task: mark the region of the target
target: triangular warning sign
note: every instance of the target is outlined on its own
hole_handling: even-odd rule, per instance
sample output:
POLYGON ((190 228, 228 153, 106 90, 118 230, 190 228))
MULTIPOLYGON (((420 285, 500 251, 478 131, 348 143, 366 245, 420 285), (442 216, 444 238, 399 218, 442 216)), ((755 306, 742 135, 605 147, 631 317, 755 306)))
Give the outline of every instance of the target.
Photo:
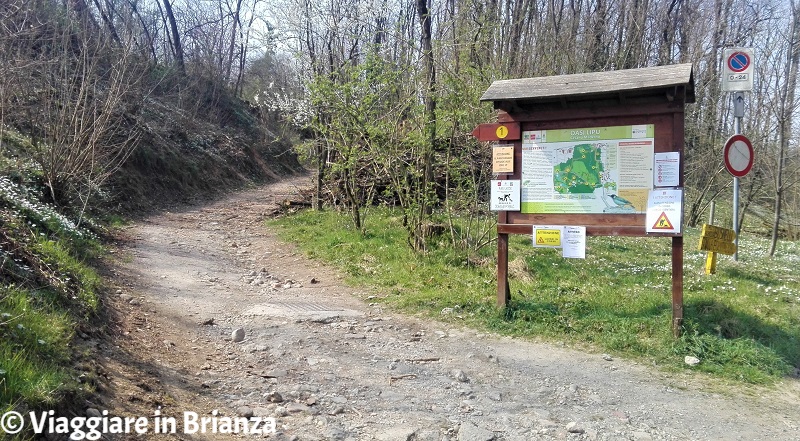
POLYGON ((545 243, 543 237, 538 237, 537 242, 539 244, 543 244, 545 243))
POLYGON ((666 213, 662 212, 653 226, 652 229, 656 229, 673 230, 674 226, 667 217, 666 213))

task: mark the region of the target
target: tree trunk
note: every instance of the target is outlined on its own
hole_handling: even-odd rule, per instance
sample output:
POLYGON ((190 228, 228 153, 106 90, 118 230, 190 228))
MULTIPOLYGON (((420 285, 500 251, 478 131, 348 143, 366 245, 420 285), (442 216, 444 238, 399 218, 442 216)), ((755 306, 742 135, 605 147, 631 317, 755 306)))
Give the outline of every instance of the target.
POLYGON ((792 130, 792 117, 795 107, 795 90, 797 86, 798 66, 800 62, 800 10, 793 0, 790 2, 793 17, 786 63, 786 73, 784 85, 784 99, 781 106, 779 141, 777 163, 777 172, 775 178, 775 190, 774 213, 771 241, 769 256, 773 257, 776 250, 780 227, 780 222, 784 189, 783 175, 786 152, 788 148, 792 130))
POLYGON ((174 54, 181 74, 185 75, 186 73, 183 47, 181 42, 180 35, 174 15, 171 4, 169 0, 163 0, 172 35, 172 41, 174 54))
POLYGON ((230 83, 237 36, 237 30, 241 27, 240 20, 242 0, 237 0, 236 4, 236 8, 233 12, 233 20, 228 51, 227 64, 225 67, 225 84, 230 83))
POLYGON ((121 45, 121 40, 115 26, 113 22, 113 11, 111 8, 113 5, 106 3, 109 7, 108 14, 101 5, 98 0, 94 0, 93 2, 99 13, 104 23, 108 29, 112 39, 118 46, 121 45))
POLYGON ((154 63, 158 63, 158 58, 156 52, 155 43, 153 38, 149 30, 147 25, 138 9, 135 0, 128 0, 128 4, 132 11, 136 16, 141 26, 143 32, 147 41, 148 46, 154 63))
POLYGON ((432 212, 429 198, 433 185, 433 152, 436 135, 436 76, 433 53, 430 8, 430 0, 416 0, 417 12, 420 19, 421 29, 420 39, 422 48, 424 65, 424 73, 426 82, 425 101, 425 114, 424 118, 426 141, 422 156, 422 163, 423 173, 422 180, 419 190, 419 216, 415 241, 418 249, 422 248, 426 235, 423 227, 424 221, 432 212))

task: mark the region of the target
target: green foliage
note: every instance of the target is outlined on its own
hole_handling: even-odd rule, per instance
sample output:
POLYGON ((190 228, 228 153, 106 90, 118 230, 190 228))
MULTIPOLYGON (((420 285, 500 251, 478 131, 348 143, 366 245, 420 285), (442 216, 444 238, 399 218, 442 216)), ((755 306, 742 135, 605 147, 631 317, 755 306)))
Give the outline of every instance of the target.
POLYGON ((0 177, 0 409, 51 407, 67 394, 73 394, 79 387, 72 379, 70 364, 72 353, 70 346, 75 326, 93 316, 98 307, 100 284, 99 275, 84 262, 98 255, 102 249, 91 233, 79 228, 69 219, 34 197, 36 192, 14 183, 5 177, 0 177))
POLYGON ((28 406, 54 405, 71 382, 66 367, 69 361, 69 343, 71 339, 73 322, 67 315, 45 300, 50 294, 44 295, 38 292, 6 286, 0 286, 0 410, 22 403, 28 406))
POLYGON ((589 237, 586 259, 563 259, 558 250, 530 248, 530 237, 512 236, 510 242, 512 302, 507 310, 499 311, 495 305, 496 286, 495 261, 486 248, 473 255, 452 248, 446 238, 431 241, 430 251, 420 255, 403 246, 401 212, 389 209, 372 209, 367 234, 363 237, 348 227, 341 215, 328 212, 303 212, 276 222, 285 238, 299 243, 311 255, 343 268, 352 284, 375 288, 379 301, 412 312, 419 312, 506 334, 588 344, 599 350, 651 361, 668 369, 691 369, 727 379, 752 383, 772 383, 800 367, 800 282, 793 275, 800 257, 797 243, 785 243, 778 258, 764 258, 769 241, 744 235, 738 263, 721 257, 717 276, 702 275, 705 253, 694 250, 699 231, 690 228, 685 238, 684 299, 685 330, 681 339, 674 339, 671 330, 671 285, 670 240, 657 238, 589 237), (702 363, 690 368, 683 363, 686 355, 698 357, 702 363))
MULTIPOLYGON (((364 206, 369 205, 376 196, 397 197, 401 206, 406 210, 406 219, 412 218, 418 207, 424 202, 425 194, 420 187, 424 147, 425 143, 419 119, 422 111, 404 80, 405 73, 392 63, 383 58, 374 47, 362 63, 345 66, 336 73, 316 76, 309 87, 312 105, 316 110, 311 126, 325 148, 317 153, 326 156, 331 162, 327 178, 330 187, 351 211, 353 222, 357 229, 362 229, 361 213, 364 206)), ((407 223, 412 231, 421 221, 407 223)))

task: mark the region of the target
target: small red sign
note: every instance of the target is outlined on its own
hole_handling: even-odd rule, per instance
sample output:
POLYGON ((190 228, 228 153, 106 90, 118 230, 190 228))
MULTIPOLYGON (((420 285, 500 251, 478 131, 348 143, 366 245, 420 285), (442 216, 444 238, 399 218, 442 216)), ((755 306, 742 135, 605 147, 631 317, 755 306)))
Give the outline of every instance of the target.
POLYGON ((510 141, 519 140, 521 136, 520 123, 512 122, 514 123, 503 123, 481 124, 472 131, 472 135, 480 141, 510 141))
POLYGON ((754 161, 754 152, 752 144, 748 138, 740 134, 731 136, 726 142, 723 151, 723 155, 726 168, 730 174, 736 177, 742 177, 748 174, 752 168, 754 161))

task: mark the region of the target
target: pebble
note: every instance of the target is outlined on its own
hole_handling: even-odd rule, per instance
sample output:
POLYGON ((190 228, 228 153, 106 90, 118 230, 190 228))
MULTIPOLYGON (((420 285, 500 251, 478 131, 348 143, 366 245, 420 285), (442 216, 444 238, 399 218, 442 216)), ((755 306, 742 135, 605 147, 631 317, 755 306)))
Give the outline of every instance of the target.
POLYGON ((292 413, 308 412, 310 410, 309 406, 306 405, 301 403, 291 403, 286 406, 286 411, 291 414, 292 413))
POLYGON ((267 394, 266 398, 268 402, 273 403, 279 403, 283 402, 283 398, 280 393, 276 391, 272 391, 267 394))
POLYGON ((462 370, 458 369, 454 369, 450 371, 450 376, 454 379, 460 382, 464 383, 469 382, 469 378, 467 376, 462 370))
POLYGON ((245 330, 242 328, 236 328, 231 334, 232 341, 236 343, 241 342, 245 339, 245 330))
POLYGON ((491 441, 496 439, 494 433, 486 429, 479 427, 473 423, 465 420, 459 427, 457 441, 491 441))
POLYGON ((695 366, 699 364, 701 360, 696 357, 692 356, 686 356, 684 360, 685 364, 689 365, 690 366, 695 366))
POLYGON ((566 428, 569 433, 583 434, 586 430, 582 427, 576 422, 571 422, 567 424, 566 428))
POLYGON ((85 412, 87 417, 94 418, 98 418, 103 417, 101 413, 98 409, 94 408, 87 408, 85 412))
POLYGON ((414 439, 416 430, 412 427, 405 425, 398 425, 400 426, 391 427, 386 429, 382 433, 378 435, 377 439, 381 441, 409 441, 414 439))
POLYGON ((335 428, 329 428, 325 434, 325 439, 335 441, 342 441, 346 440, 349 436, 347 432, 341 429, 335 428))
POLYGON ((241 406, 236 409, 236 411, 237 415, 241 417, 249 418, 253 416, 254 412, 252 408, 248 406, 241 406))

